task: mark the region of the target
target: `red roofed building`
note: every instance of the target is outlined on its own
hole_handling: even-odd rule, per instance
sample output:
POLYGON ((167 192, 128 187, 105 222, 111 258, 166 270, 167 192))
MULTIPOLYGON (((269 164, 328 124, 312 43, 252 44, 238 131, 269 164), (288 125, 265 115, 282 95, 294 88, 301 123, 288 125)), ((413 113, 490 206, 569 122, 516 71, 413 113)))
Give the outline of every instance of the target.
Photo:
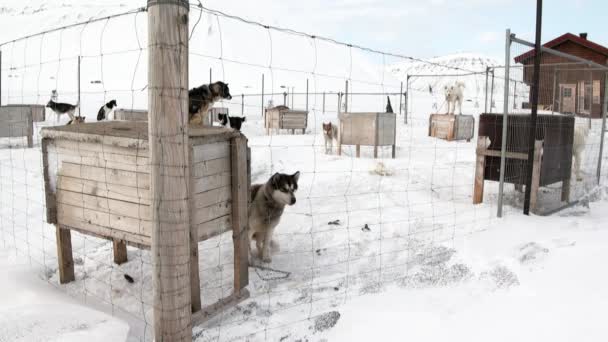
MULTIPOLYGON (((599 71, 591 66, 586 65, 545 52, 541 52, 541 75, 539 89, 539 109, 552 110, 563 113, 571 113, 584 116, 601 117, 605 83, 605 71, 599 71)), ((567 33, 542 45, 555 50, 582 58, 603 65, 608 65, 608 48, 588 40, 586 33, 578 35, 567 33)), ((532 84, 535 51, 533 49, 515 58, 515 62, 523 65, 523 80, 528 86, 532 84)))

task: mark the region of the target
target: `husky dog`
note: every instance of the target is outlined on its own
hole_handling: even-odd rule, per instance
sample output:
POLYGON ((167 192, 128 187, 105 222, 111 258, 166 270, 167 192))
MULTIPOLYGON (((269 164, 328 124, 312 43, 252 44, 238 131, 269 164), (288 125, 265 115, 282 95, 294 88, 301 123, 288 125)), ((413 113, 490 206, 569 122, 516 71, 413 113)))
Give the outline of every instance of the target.
POLYGON ((333 153, 333 144, 334 140, 335 140, 337 144, 338 136, 338 126, 330 122, 328 123, 323 123, 323 133, 325 144, 325 154, 329 154, 333 153), (329 144, 329 148, 328 150, 328 146, 329 144))
POLYGON ((271 262, 271 254, 272 236, 275 228, 279 223, 283 212, 286 205, 294 205, 296 202, 295 193, 298 188, 298 180, 300 175, 299 171, 292 175, 276 173, 264 184, 256 184, 251 186, 250 193, 251 203, 249 209, 248 225, 250 241, 255 239, 258 254, 264 262, 271 262))
POLYGON ((394 113, 393 109, 391 105, 390 98, 391 97, 387 96, 387 102, 386 109, 386 113, 394 113))
POLYGON ((224 114, 220 113, 219 115, 218 113, 218 122, 219 120, 222 126, 227 126, 229 123, 229 127, 233 128, 235 130, 240 131, 241 129, 242 123, 246 121, 246 117, 234 117, 227 115, 229 114, 224 114))
POLYGON ((78 104, 74 105, 66 103, 58 103, 52 100, 51 100, 47 103, 46 108, 51 108, 56 115, 56 121, 59 122, 60 116, 64 114, 66 114, 70 117, 71 121, 74 120, 74 114, 78 105, 78 104))
POLYGON ((116 100, 111 100, 99 109, 97 117, 97 121, 101 121, 106 119, 108 118, 108 114, 117 106, 117 104, 116 100))
POLYGON ((582 155, 584 151, 587 137, 589 133, 589 128, 587 124, 580 124, 575 126, 573 142, 574 171, 576 176, 577 181, 583 180, 581 168, 582 155))
POLYGON ((457 81, 453 85, 449 86, 444 86, 445 100, 447 104, 447 114, 455 114, 456 104, 458 104, 459 108, 459 115, 463 114, 462 113, 463 92, 466 85, 462 82, 457 81))
POLYGON ((81 116, 77 116, 75 117, 69 121, 66 125, 79 124, 84 123, 86 118, 81 116))
POLYGON ((201 125, 202 123, 207 122, 206 118, 208 114, 208 110, 212 107, 215 102, 224 99, 231 100, 232 98, 229 91, 228 84, 220 81, 217 82, 203 85, 199 87, 191 89, 189 92, 189 120, 191 124, 201 125))

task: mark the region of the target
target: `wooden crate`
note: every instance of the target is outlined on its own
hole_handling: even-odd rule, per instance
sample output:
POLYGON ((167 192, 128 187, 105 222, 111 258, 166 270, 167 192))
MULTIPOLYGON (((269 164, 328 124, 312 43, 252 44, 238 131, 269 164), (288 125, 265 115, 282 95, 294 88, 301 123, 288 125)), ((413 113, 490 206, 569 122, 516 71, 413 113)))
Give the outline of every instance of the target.
POLYGON ((338 144, 338 154, 341 155, 342 145, 356 145, 356 156, 360 158, 360 146, 374 146, 374 158, 377 158, 378 146, 392 146, 392 158, 395 158, 396 124, 396 113, 385 113, 363 112, 361 113, 344 113, 339 116, 340 122, 338 144))
MULTIPOLYGON (((568 202, 572 162, 572 148, 574 133, 574 117, 561 115, 538 115, 536 134, 535 155, 538 159, 533 161, 533 176, 531 208, 534 210, 536 206, 536 193, 540 187, 562 182, 562 200, 568 202)), ((503 124, 503 114, 481 114, 479 121, 476 174, 473 203, 479 203, 483 202, 483 181, 500 181, 500 166, 503 124)), ((528 162, 528 138, 531 116, 527 114, 508 114, 507 123, 507 140, 504 182, 514 184, 518 187, 522 186, 527 178, 528 162)))
POLYGON ((30 149, 33 145, 33 135, 34 133, 33 122, 41 122, 45 120, 45 108, 43 105, 23 104, 16 104, 14 105, 0 106, 0 137, 27 137, 27 144, 30 149))
MULTIPOLYGON (((107 239, 114 241, 115 263, 126 262, 126 244, 146 248, 150 247, 152 226, 151 217, 150 172, 148 142, 148 127, 146 122, 107 121, 94 123, 44 128, 41 132, 47 213, 47 222, 57 225, 60 282, 65 283, 74 279, 69 237, 70 230, 107 239)), ((250 179, 248 162, 247 139, 241 134, 230 129, 217 128, 190 128, 190 168, 191 234, 193 243, 191 261, 195 266, 192 271, 193 283, 193 303, 200 308, 200 303, 197 243, 233 229, 235 255, 235 289, 240 290, 248 284, 248 234, 241 233, 239 226, 233 224, 233 217, 247 217, 247 204, 250 179)))
POLYGON ((474 131, 475 121, 473 116, 469 115, 434 114, 431 114, 429 120, 429 136, 451 141, 458 140, 465 140, 468 142, 474 137, 474 131))
POLYGON ((265 126, 268 135, 271 134, 273 129, 280 131, 282 129, 291 130, 292 134, 294 134, 296 130, 301 130, 304 135, 307 127, 308 111, 302 110, 293 110, 283 106, 276 106, 278 107, 268 108, 266 110, 265 126))
POLYGON ((115 120, 130 121, 148 121, 148 110, 128 109, 115 109, 114 116, 115 120))

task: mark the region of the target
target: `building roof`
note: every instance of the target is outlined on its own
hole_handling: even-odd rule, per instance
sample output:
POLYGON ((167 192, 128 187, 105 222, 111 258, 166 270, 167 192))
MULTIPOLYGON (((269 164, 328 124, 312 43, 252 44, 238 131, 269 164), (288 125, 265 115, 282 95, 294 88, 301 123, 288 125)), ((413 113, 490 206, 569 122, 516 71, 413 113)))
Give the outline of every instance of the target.
MULTIPOLYGON (((587 39, 571 33, 567 33, 550 41, 544 44, 543 46, 549 48, 554 48, 568 41, 575 43, 608 57, 608 48, 593 42, 587 39)), ((531 50, 519 56, 515 57, 515 62, 519 63, 523 63, 529 59, 535 56, 535 50, 531 48, 531 50)))

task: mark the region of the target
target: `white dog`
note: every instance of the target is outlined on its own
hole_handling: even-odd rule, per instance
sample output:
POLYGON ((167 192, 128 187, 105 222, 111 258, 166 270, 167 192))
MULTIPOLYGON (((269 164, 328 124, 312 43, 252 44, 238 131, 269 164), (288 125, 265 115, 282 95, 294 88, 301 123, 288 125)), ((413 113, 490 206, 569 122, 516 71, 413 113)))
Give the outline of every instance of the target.
POLYGON ((589 133, 589 128, 587 124, 580 124, 575 126, 573 144, 574 170, 577 181, 583 180, 581 168, 582 155, 584 151, 587 137, 589 133))
POLYGON ((459 108, 459 115, 463 114, 462 113, 463 93, 465 86, 464 82, 456 81, 453 85, 449 86, 444 86, 445 100, 447 104, 447 114, 455 114, 456 104, 458 104, 459 108))

